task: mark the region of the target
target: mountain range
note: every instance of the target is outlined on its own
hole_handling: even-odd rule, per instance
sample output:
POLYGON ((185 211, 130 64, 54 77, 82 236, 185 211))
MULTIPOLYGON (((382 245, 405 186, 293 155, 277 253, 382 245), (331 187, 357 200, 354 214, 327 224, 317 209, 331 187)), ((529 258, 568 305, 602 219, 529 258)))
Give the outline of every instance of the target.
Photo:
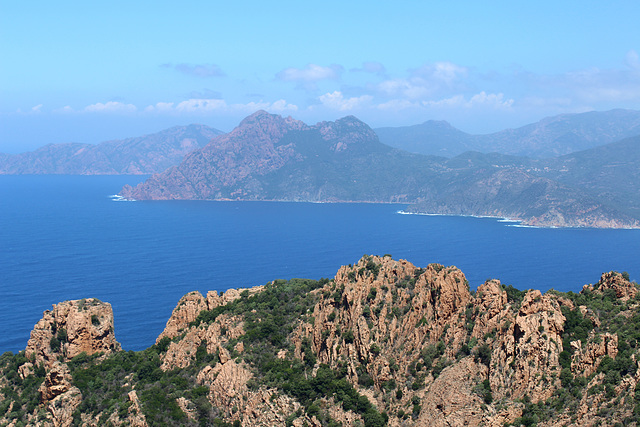
POLYGON ((632 178, 639 175, 640 164, 633 160, 640 150, 638 137, 597 148, 550 159, 536 159, 498 154, 468 152, 453 158, 417 154, 393 148, 380 142, 377 135, 369 126, 352 116, 311 126, 297 120, 259 111, 245 119, 232 132, 216 137, 205 147, 188 154, 180 164, 152 177, 135 188, 125 186, 120 194, 126 198, 140 200, 180 199, 221 200, 253 200, 391 202, 410 203, 408 211, 418 213, 493 216, 520 219, 527 225, 573 227, 638 227, 640 215, 639 181, 632 178), (619 179, 624 179, 624 185, 616 185, 619 179))
POLYGON ((103 426, 208 425, 229 427, 288 426, 393 426, 530 426, 637 425, 640 421, 640 331, 640 288, 625 273, 605 272, 596 283, 585 285, 580 293, 530 290, 522 291, 490 278, 473 292, 462 270, 433 263, 420 268, 405 260, 365 255, 356 263, 340 267, 333 279, 276 280, 254 288, 189 293, 180 299, 154 345, 142 351, 123 351, 115 338, 112 306, 94 298, 61 302, 45 312, 32 331, 25 350, 15 354, 7 352, 0 356, 0 425, 103 426))
POLYGON ((175 127, 147 136, 97 144, 50 144, 33 152, 14 155, 0 154, 0 174, 154 174, 147 181, 134 188, 125 185, 121 193, 124 198, 140 200, 177 199, 222 200, 276 200, 289 201, 406 203, 408 212, 418 213, 507 217, 534 226, 640 228, 640 136, 640 111, 614 110, 552 117, 530 125, 489 135, 469 135, 454 128, 445 122, 427 122, 416 127, 373 129, 353 116, 313 125, 261 111, 246 118, 231 132, 226 134, 202 125, 175 127), (436 152, 447 155, 422 154, 410 151, 436 152), (570 153, 549 158, 552 153, 570 153))
POLYGON ((208 145, 187 155, 181 163, 160 174, 154 175, 136 188, 124 187, 122 196, 135 199, 193 199, 212 200, 231 199, 254 200, 405 202, 414 200, 414 195, 427 191, 427 177, 431 174, 430 163, 438 168, 438 162, 427 157, 398 150, 380 143, 374 131, 352 115, 333 122, 323 122, 311 127, 297 120, 259 111, 246 118, 231 132, 213 139, 208 145))
POLYGON ((565 114, 546 118, 538 122, 514 129, 508 129, 485 135, 474 135, 463 132, 443 121, 428 121, 418 125, 402 127, 388 127, 375 129, 382 143, 414 153, 454 157, 467 151, 477 151, 485 153, 497 152, 503 154, 536 158, 550 158, 588 149, 640 134, 640 111, 617 109, 603 112, 590 112, 575 114, 565 114))
POLYGON ((184 155, 207 144, 214 137, 223 132, 203 125, 192 124, 187 126, 176 126, 157 133, 121 140, 106 141, 96 145, 76 143, 56 144, 48 144, 32 152, 27 152, 14 155, 0 154, 0 174, 71 174, 94 175, 129 174, 148 174, 160 172, 181 161, 184 155))

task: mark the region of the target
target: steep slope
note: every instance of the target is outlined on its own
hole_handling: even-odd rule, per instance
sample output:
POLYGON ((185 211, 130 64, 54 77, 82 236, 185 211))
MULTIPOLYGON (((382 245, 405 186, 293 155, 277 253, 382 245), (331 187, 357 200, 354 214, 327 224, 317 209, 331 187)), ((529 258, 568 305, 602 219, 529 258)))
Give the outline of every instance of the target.
POLYGON ((521 220, 523 225, 536 226, 613 228, 639 228, 640 224, 636 216, 630 215, 606 198, 599 198, 580 187, 572 187, 557 181, 540 176, 536 172, 522 167, 512 168, 489 167, 481 169, 465 169, 456 174, 450 174, 449 180, 424 199, 407 207, 408 212, 433 214, 491 216, 521 220))
POLYGON ((521 291, 489 279, 473 293, 460 269, 433 264, 421 269, 404 260, 365 255, 357 264, 341 267, 334 279, 277 281, 253 289, 188 294, 181 299, 155 345, 142 352, 118 352, 98 358, 84 354, 52 367, 38 367, 30 355, 5 353, 0 359, 0 422, 65 423, 132 425, 178 424, 187 425, 362 425, 369 426, 522 425, 633 425, 640 421, 638 354, 640 315, 638 288, 625 274, 605 273, 595 285, 586 285, 580 293, 521 291), (77 410, 67 411, 61 419, 59 409, 45 399, 60 384, 77 410))
POLYGON ((180 162, 186 154, 205 145, 214 137, 222 133, 215 129, 196 124, 187 126, 178 126, 153 134, 122 140, 107 141, 96 145, 71 143, 65 144, 49 144, 34 151, 15 155, 0 155, 0 174, 82 174, 86 175, 107 174, 148 174, 162 171, 180 162))
POLYGON ((636 218, 640 217, 640 151, 640 136, 626 139, 602 146, 549 160, 544 162, 544 168, 540 168, 541 175, 571 186, 584 189, 594 196, 601 200, 609 200, 610 204, 636 218))

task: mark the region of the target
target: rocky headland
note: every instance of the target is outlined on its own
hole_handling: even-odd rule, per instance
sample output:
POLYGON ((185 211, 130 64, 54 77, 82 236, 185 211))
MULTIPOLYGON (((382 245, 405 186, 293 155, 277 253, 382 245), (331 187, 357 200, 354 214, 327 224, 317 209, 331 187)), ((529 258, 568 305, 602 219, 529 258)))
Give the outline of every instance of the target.
POLYGON ((341 267, 333 279, 276 281, 256 288, 186 294, 179 302, 155 344, 142 352, 122 351, 113 334, 113 320, 110 305, 91 299, 59 303, 36 324, 26 349, 18 354, 5 353, 0 359, 0 425, 230 425, 352 426, 563 425, 636 425, 640 419, 638 353, 640 318, 638 287, 625 273, 607 272, 594 284, 585 285, 580 293, 521 291, 492 279, 472 291, 460 269, 431 264, 421 269, 404 260, 365 255, 357 264, 341 267))

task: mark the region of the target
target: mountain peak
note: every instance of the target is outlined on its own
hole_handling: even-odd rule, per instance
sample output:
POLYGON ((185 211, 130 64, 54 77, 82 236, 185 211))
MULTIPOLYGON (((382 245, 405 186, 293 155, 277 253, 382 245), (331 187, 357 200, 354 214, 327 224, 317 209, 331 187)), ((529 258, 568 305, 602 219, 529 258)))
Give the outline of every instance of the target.
POLYGON ((271 114, 264 110, 258 110, 246 117, 241 121, 240 125, 246 121, 250 122, 264 118, 274 117, 278 115, 274 114, 271 114))
POLYGON ((263 132, 281 134, 289 130, 298 130, 306 128, 308 126, 303 122, 295 119, 290 116, 286 117, 276 114, 269 113, 264 110, 258 110, 241 121, 240 124, 231 132, 243 132, 253 127, 257 132, 259 128, 263 132))
POLYGON ((419 125, 420 126, 433 128, 444 129, 457 129, 451 125, 448 121, 444 120, 428 120, 419 125))
POLYGON ((365 123, 354 116, 350 115, 339 119, 334 122, 321 122, 316 125, 320 132, 323 139, 327 141, 332 140, 332 151, 337 152, 344 151, 352 148, 356 146, 369 146, 372 144, 379 143, 378 135, 365 123))

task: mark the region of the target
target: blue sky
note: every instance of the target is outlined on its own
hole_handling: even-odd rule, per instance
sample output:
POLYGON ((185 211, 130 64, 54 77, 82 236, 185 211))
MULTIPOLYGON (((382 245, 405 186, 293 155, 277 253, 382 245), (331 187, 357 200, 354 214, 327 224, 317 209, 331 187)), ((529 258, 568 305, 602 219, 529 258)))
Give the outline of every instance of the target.
POLYGON ((257 108, 295 117, 311 124, 352 114, 374 127, 412 125, 432 119, 444 120, 469 133, 486 133, 526 124, 550 115, 617 108, 640 109, 640 30, 636 21, 640 15, 639 1, 486 2, 468 1, 335 1, 311 2, 117 1, 104 2, 46 1, 1 2, 0 15, 0 152, 23 152, 48 143, 95 142, 150 133, 178 124, 203 123, 228 132, 257 108))

